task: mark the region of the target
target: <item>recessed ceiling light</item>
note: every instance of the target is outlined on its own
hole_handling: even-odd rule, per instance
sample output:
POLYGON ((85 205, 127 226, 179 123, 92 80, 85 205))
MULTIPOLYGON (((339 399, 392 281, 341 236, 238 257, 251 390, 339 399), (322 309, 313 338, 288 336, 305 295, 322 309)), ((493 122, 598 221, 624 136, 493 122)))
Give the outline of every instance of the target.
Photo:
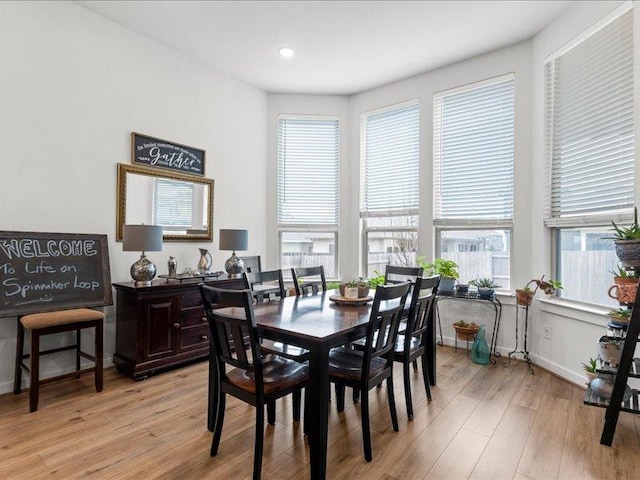
POLYGON ((294 55, 294 51, 292 48, 288 47, 282 47, 279 49, 279 53, 282 57, 287 58, 291 57, 294 55))

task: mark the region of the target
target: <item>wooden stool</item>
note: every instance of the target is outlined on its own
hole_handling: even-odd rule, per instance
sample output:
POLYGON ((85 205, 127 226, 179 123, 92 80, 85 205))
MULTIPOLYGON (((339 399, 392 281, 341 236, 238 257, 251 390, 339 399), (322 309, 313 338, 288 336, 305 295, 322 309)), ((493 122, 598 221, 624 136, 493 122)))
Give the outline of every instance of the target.
POLYGON ((30 412, 37 411, 40 384, 71 377, 79 378, 81 374, 95 370, 95 383, 96 391, 101 392, 103 388, 103 325, 104 313, 95 310, 83 308, 70 310, 30 314, 19 317, 17 341, 14 386, 14 394, 21 393, 22 367, 30 373, 30 393, 29 400, 30 412), (40 380, 39 375, 39 356, 64 351, 76 349, 76 370, 71 373, 40 380), (39 350, 40 336, 63 332, 76 330, 76 344, 43 351, 39 350), (95 327, 95 357, 81 350, 81 329, 95 327), (25 330, 29 330, 31 334, 31 354, 24 354, 24 344, 25 330), (80 357, 87 358, 95 363, 94 367, 80 370, 80 357), (27 358, 31 358, 30 369, 22 361, 27 358))

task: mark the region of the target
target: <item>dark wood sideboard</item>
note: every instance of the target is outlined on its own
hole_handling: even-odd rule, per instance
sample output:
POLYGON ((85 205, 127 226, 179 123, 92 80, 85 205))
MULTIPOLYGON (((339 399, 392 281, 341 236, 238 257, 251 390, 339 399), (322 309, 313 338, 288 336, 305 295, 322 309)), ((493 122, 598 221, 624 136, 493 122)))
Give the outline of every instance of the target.
MULTIPOLYGON (((119 371, 137 380, 145 378, 150 374, 185 363, 208 358, 209 350, 209 333, 207 320, 202 305, 198 286, 203 280, 178 280, 155 279, 150 286, 135 286, 133 281, 112 284, 116 291, 116 350, 113 360, 119 371)), ((206 279, 204 283, 222 288, 242 289, 244 284, 242 278, 230 278, 225 275, 214 279, 206 279)))

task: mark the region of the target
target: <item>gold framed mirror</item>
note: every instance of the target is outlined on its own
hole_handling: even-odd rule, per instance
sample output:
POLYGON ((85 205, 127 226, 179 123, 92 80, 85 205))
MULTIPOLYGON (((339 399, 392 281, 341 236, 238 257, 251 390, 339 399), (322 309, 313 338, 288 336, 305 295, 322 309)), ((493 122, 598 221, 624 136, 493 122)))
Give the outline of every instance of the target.
POLYGON ((122 241, 124 224, 134 224, 161 225, 163 229, 163 241, 213 241, 213 206, 214 180, 193 175, 156 169, 137 165, 118 164, 116 241, 122 241))

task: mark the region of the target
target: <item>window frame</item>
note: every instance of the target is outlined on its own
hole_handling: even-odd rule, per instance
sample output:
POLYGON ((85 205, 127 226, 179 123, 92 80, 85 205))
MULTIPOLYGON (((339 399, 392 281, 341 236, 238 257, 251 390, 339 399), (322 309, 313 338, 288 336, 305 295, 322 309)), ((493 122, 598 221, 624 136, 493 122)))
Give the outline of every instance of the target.
MULTIPOLYGON (((278 268, 282 268, 282 255, 283 253, 282 242, 283 233, 291 232, 310 233, 329 233, 333 234, 335 239, 334 256, 334 263, 333 267, 336 275, 339 275, 339 259, 340 255, 339 240, 341 192, 340 193, 341 177, 341 127, 342 125, 340 117, 335 115, 312 115, 278 114, 278 122, 276 148, 276 200, 277 262, 278 268), (279 213, 280 189, 280 184, 278 179, 280 166, 280 120, 336 121, 336 150, 337 154, 336 193, 336 224, 287 223, 280 223, 279 213)), ((327 280, 336 280, 328 277, 327 280)), ((283 275, 287 274, 283 269, 283 275)))

